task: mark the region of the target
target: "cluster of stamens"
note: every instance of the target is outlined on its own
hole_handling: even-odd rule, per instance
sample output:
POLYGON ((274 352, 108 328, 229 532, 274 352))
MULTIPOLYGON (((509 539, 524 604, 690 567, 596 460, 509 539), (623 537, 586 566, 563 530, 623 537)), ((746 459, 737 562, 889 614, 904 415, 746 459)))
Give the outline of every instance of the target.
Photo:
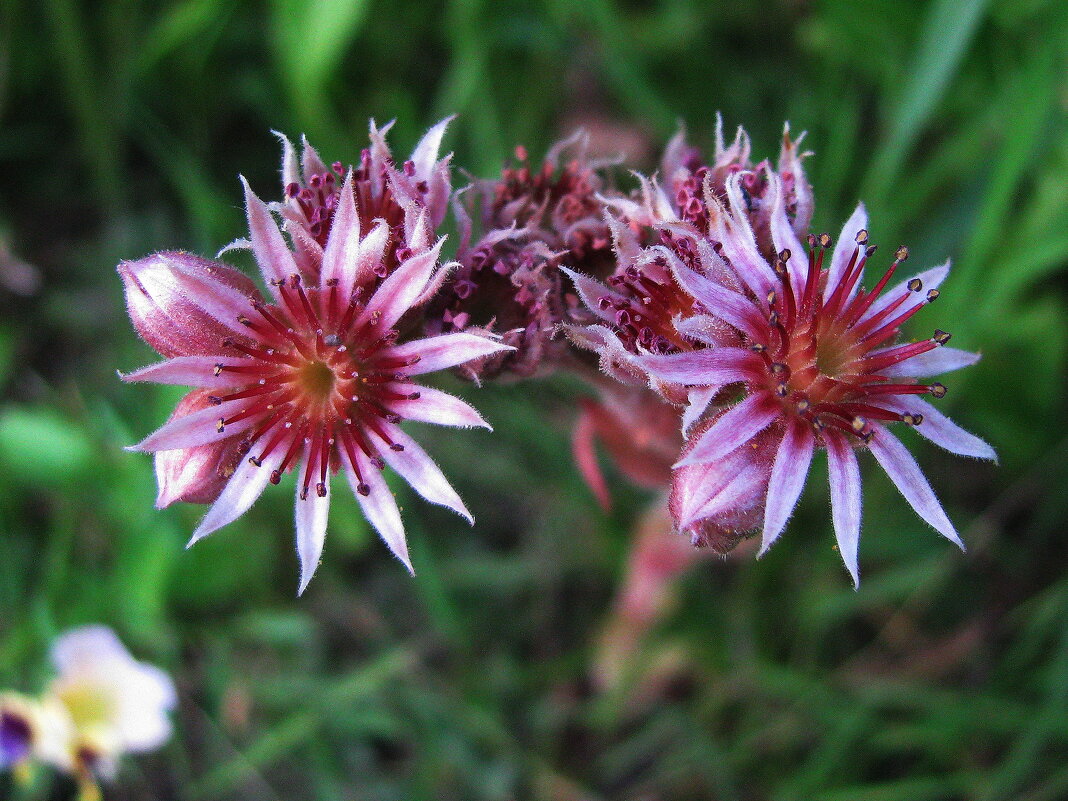
POLYGON ((750 349, 759 354, 766 368, 766 386, 790 411, 811 423, 817 431, 829 426, 869 442, 873 434, 868 420, 897 421, 919 426, 924 415, 891 411, 878 405, 880 397, 929 394, 937 398, 945 396, 946 386, 936 382, 930 384, 893 382, 881 371, 947 343, 951 335, 938 329, 930 339, 877 350, 900 333, 900 326, 939 295, 937 288, 923 293, 922 281, 912 278, 903 294, 888 301, 879 312, 865 316, 900 265, 908 256, 908 248, 898 248, 893 262, 870 292, 860 288, 854 293, 867 260, 877 251, 869 245, 867 231, 861 230, 856 237, 856 246, 839 282, 825 295, 820 290, 823 261, 832 239, 827 235, 809 236, 808 273, 802 289, 795 286, 787 266, 792 254, 788 251, 779 252, 774 267, 782 285, 780 291, 770 291, 766 298, 766 340, 752 344, 750 349))
POLYGON ((699 313, 698 304, 671 279, 661 261, 653 263, 663 275, 660 279, 654 277, 650 270, 632 266, 607 279, 607 284, 619 294, 615 297, 606 295, 596 299, 601 311, 614 312, 615 326, 622 342, 628 349, 636 350, 636 345, 651 353, 662 354, 689 349, 687 342, 674 328, 673 322, 678 316, 687 317, 699 313))
MULTIPOLYGON (((276 485, 305 447, 308 451, 300 498, 306 498, 312 485, 321 498, 326 496, 328 472, 339 467, 339 447, 344 449, 354 470, 360 473, 355 451, 361 450, 379 470, 385 465, 366 433, 371 431, 394 451, 403 451, 403 445, 392 441, 382 422, 397 423, 402 419, 390 408, 391 402, 419 399, 419 392, 398 391, 397 385, 411 381, 404 371, 419 360, 391 358, 390 348, 397 340, 396 330, 383 330, 377 313, 356 325, 366 301, 361 287, 347 299, 340 298, 336 279, 320 289, 306 289, 298 274, 276 283, 281 305, 252 302, 250 315, 237 318, 251 333, 248 341, 227 337, 222 346, 248 357, 247 364, 216 363, 214 375, 233 375, 235 389, 227 394, 208 397, 216 405, 235 400, 249 401, 240 411, 217 420, 217 429, 221 434, 227 426, 250 417, 260 421, 242 440, 239 450, 257 467, 277 449, 286 448, 281 462, 269 477, 276 485)), ((358 493, 368 495, 371 487, 359 476, 358 493)))

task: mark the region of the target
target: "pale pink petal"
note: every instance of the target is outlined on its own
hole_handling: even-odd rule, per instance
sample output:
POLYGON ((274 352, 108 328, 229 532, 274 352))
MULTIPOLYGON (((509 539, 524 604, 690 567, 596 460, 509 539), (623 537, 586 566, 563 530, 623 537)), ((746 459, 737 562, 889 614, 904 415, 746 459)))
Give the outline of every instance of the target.
POLYGON ((648 355, 636 357, 635 362, 651 374, 665 381, 694 386, 721 386, 731 383, 745 381, 760 364, 759 356, 750 350, 730 347, 720 347, 711 349, 662 355, 648 355))
POLYGON ((404 368, 404 373, 413 376, 432 372, 452 367, 477 358, 516 349, 487 337, 464 333, 452 333, 415 340, 392 348, 383 352, 384 358, 404 360, 418 357, 419 361, 410 367, 404 368))
POLYGON ((806 479, 814 450, 815 439, 810 426, 796 419, 788 427, 776 455, 768 487, 761 547, 758 556, 763 555, 782 532, 798 501, 806 479))
POLYGON ((715 348, 738 342, 736 330, 726 325, 720 318, 707 314, 701 314, 676 320, 674 324, 676 330, 679 334, 715 348))
POLYGON ((301 500, 302 482, 297 480, 295 499, 296 547, 301 567, 301 573, 298 596, 304 593, 319 564, 325 540, 330 502, 329 492, 321 498, 314 489, 301 500))
MULTIPOLYGON (((726 482, 705 499, 688 514, 684 512, 679 528, 684 529, 699 521, 729 512, 747 505, 753 497, 759 494, 766 482, 766 477, 759 465, 747 464, 725 476, 726 482)), ((690 499, 691 503, 703 497, 699 494, 690 499)))
MULTIPOLYGON (((892 288, 883 292, 866 313, 861 316, 861 321, 867 320, 882 311, 888 305, 899 298, 904 294, 914 295, 918 300, 924 298, 924 293, 931 289, 937 289, 948 275, 950 268, 950 262, 948 261, 941 265, 924 271, 898 284, 892 288), (920 279, 923 289, 916 293, 912 293, 908 288, 907 284, 916 279, 920 279)), ((907 301, 907 305, 913 305, 907 301)), ((902 310, 908 306, 902 306, 902 310)))
POLYGON ((313 175, 327 173, 329 170, 319 155, 315 148, 311 145, 306 136, 302 136, 302 142, 303 148, 301 162, 302 160, 302 171, 306 181, 313 175))
MULTIPOLYGON (((856 237, 860 230, 868 228, 868 217, 864 204, 860 203, 844 225, 835 244, 828 269, 828 275, 823 292, 824 301, 828 300, 843 277, 847 266, 855 251, 860 247, 856 241, 856 237)), ((853 289, 854 295, 861 283, 862 277, 853 289)), ((858 258, 863 254, 858 252, 858 258)))
POLYGON ((436 162, 442 139, 449 123, 454 119, 455 115, 447 117, 429 129, 416 146, 411 156, 415 169, 415 175, 418 180, 430 181, 436 162))
POLYGON ((701 417, 719 391, 719 386, 692 387, 688 392, 688 402, 682 418, 682 433, 686 437, 690 429, 701 417))
POLYGON ((442 265, 434 272, 422 291, 413 303, 413 308, 418 308, 431 301, 436 297, 447 280, 451 279, 455 271, 461 266, 459 262, 451 261, 442 265))
POLYGON ((409 556, 404 529, 397 503, 380 470, 372 465, 362 450, 356 449, 356 465, 351 464, 346 453, 342 460, 345 472, 356 498, 366 517, 392 552, 414 576, 414 571, 409 556), (361 491, 361 483, 367 491, 366 495, 361 491))
POLYGON ((460 498, 440 469, 426 452, 409 436, 398 427, 386 423, 383 429, 394 443, 403 446, 403 451, 397 451, 385 444, 384 440, 373 431, 368 432, 373 444, 377 447, 382 458, 426 500, 453 510, 473 524, 473 518, 460 498))
POLYGON ((577 326, 573 325, 561 325, 560 329, 575 346, 598 353, 601 369, 605 374, 622 383, 630 385, 640 385, 647 383, 648 375, 637 365, 636 357, 625 349, 615 333, 604 325, 577 326))
POLYGON ((965 547, 915 460, 901 442, 891 435, 881 426, 874 426, 872 438, 868 445, 874 456, 918 515, 945 537, 963 549, 965 547))
MULTIPOLYGON (((879 371, 881 375, 894 378, 907 377, 913 378, 933 376, 970 366, 978 362, 981 357, 980 353, 970 352, 946 346, 941 346, 925 353, 910 358, 879 371)), ((879 351, 875 351, 868 355, 873 357, 878 355, 879 351)))
MULTIPOLYGON (((485 422, 476 410, 460 399, 436 389, 419 385, 420 398, 415 400, 390 401, 389 408, 405 419, 457 427, 482 427, 492 430, 491 426, 485 422)), ((400 393, 411 393, 413 385, 409 384, 392 385, 400 393)))
POLYGON ((250 360, 246 357, 182 356, 147 366, 125 374, 119 373, 122 380, 128 382, 151 382, 161 384, 208 388, 226 388, 233 386, 233 375, 216 374, 216 367, 221 366, 236 366, 247 365, 250 360))
POLYGON ((258 467, 248 459, 242 459, 225 487, 198 526, 187 545, 188 548, 201 539, 235 520, 247 511, 261 495, 268 483, 272 472, 280 467, 287 448, 278 447, 264 459, 258 467))
POLYGON ((860 533, 862 508, 862 487, 860 471, 855 452, 843 436, 825 430, 824 439, 827 446, 832 515, 839 551, 855 585, 859 586, 858 549, 860 533))
POLYGON ((788 249, 790 255, 787 264, 794 293, 797 297, 803 292, 807 279, 808 263, 807 248, 803 247, 787 216, 785 208, 785 190, 780 179, 772 172, 770 178, 773 184, 770 190, 774 196, 770 216, 770 226, 776 254, 788 249))
POLYGON ((814 207, 814 201, 812 189, 805 176, 802 163, 805 153, 800 152, 799 148, 807 133, 803 131, 796 140, 791 140, 790 135, 789 122, 784 125, 782 145, 778 162, 779 175, 785 176, 788 172, 793 175, 794 194, 796 201, 796 212, 792 227, 800 237, 808 231, 814 207))
POLYGON ((384 220, 376 219, 369 233, 360 241, 356 260, 354 286, 362 286, 372 283, 375 279, 375 268, 382 263, 386 247, 389 242, 390 230, 388 223, 384 220))
POLYGON ((325 286, 328 281, 334 280, 338 281, 338 293, 341 298, 348 299, 356 285, 356 275, 358 255, 360 246, 360 221, 356 206, 353 184, 353 171, 350 169, 340 190, 340 197, 334 214, 329 237, 323 255, 321 274, 321 284, 325 286))
POLYGON ((251 250, 251 242, 248 238, 242 237, 233 240, 229 243, 221 248, 216 254, 216 258, 220 258, 224 254, 232 251, 251 250))
POLYGON ((709 314, 715 316, 747 335, 751 339, 758 342, 761 338, 761 331, 766 330, 766 323, 752 302, 741 294, 728 289, 702 276, 690 269, 680 264, 676 266, 677 259, 673 259, 673 272, 680 285, 705 307, 709 314))
POLYGON ((188 448, 222 440, 253 427, 257 422, 254 415, 227 425, 220 431, 219 421, 236 414, 244 409, 250 403, 250 399, 235 399, 211 406, 171 420, 136 445, 127 447, 128 451, 152 452, 156 451, 188 448))
POLYGON ((778 403, 770 402, 759 395, 751 395, 721 416, 708 431, 703 434, 689 454, 677 463, 676 467, 715 461, 725 456, 748 441, 769 425, 783 413, 778 403))
POLYGON ((880 405, 900 413, 922 414, 924 420, 914 428, 923 437, 946 450, 959 455, 997 461, 996 452, 989 444, 956 424, 933 405, 914 396, 903 399, 899 398, 882 399, 880 405))
POLYGON ((743 174, 739 172, 729 177, 726 183, 726 191, 730 207, 730 215, 721 207, 713 192, 711 174, 706 177, 704 191, 706 204, 713 216, 712 227, 716 240, 722 243, 723 256, 729 259, 738 278, 759 298, 765 297, 769 289, 778 289, 780 282, 758 248, 753 232, 748 220, 748 210, 741 186, 743 174))
POLYGON ((292 254, 268 208, 252 191, 246 180, 242 176, 241 180, 244 187, 247 214, 253 251, 265 282, 276 301, 281 302, 281 296, 275 283, 286 280, 292 275, 299 273, 292 254))
POLYGON ((581 299, 587 308, 598 317, 613 326, 616 321, 616 312, 612 309, 604 310, 599 307, 599 298, 608 297, 616 301, 626 301, 623 297, 600 282, 594 279, 564 267, 559 269, 571 279, 581 299))
POLYGON ((372 296, 356 321, 356 329, 368 324, 373 316, 378 316, 377 331, 388 330, 410 308, 426 286, 437 263, 439 252, 444 241, 443 237, 432 249, 412 257, 401 264, 385 279, 372 296))
POLYGON ((292 143, 285 134, 273 130, 270 132, 277 137, 282 145, 283 151, 281 170, 281 176, 283 189, 294 183, 300 184, 301 176, 295 149, 292 143))

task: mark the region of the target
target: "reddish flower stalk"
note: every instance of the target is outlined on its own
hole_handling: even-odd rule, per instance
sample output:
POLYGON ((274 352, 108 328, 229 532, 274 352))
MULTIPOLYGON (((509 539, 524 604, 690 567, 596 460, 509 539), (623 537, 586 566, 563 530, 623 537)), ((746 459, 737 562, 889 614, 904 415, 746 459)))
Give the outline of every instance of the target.
POLYGON ((267 299, 240 272, 183 253, 163 253, 119 265, 136 330, 168 360, 125 375, 125 379, 196 387, 169 422, 133 449, 160 453, 160 506, 178 500, 215 501, 191 539, 191 544, 244 514, 264 489, 290 470, 297 473, 296 522, 302 593, 318 565, 325 536, 331 474, 343 469, 366 515, 398 558, 411 570, 398 507, 381 473, 387 463, 429 501, 442 504, 471 519, 464 505, 429 456, 398 425, 403 418, 457 426, 488 426, 472 408, 453 396, 413 383, 414 377, 510 349, 486 337, 457 333, 399 343, 401 317, 433 296, 447 269, 437 262, 442 242, 399 257, 387 224, 380 221, 368 232, 361 223, 354 170, 341 185, 314 282, 301 269, 264 203, 245 187, 252 248, 270 292, 267 299), (397 264, 385 270, 392 252, 397 264))

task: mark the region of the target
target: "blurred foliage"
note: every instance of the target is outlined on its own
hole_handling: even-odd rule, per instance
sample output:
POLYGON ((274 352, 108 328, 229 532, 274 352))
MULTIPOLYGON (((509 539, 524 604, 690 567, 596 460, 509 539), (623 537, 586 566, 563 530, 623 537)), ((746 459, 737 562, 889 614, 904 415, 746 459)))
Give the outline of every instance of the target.
MULTIPOLYGON (((776 0, 770 2, 487 0, 387 4, 381 0, 191 0, 163 3, 0 0, 0 686, 35 690, 45 678, 47 641, 64 627, 93 620, 113 624, 138 654, 174 672, 183 694, 176 739, 161 753, 128 761, 109 799, 211 799, 727 799, 1004 799, 1051 801, 1068 797, 1068 508, 1065 379, 1068 240, 1068 5, 1056 0, 776 0), (426 432, 426 440, 479 519, 474 531, 402 490, 418 579, 410 580, 365 527, 354 501, 335 500, 325 561, 308 594, 298 603, 287 492, 269 492, 243 520, 187 552, 182 547, 201 510, 189 506, 156 512, 150 460, 121 450, 166 419, 175 392, 122 386, 113 373, 153 359, 125 322, 116 261, 173 246, 210 254, 242 232, 238 171, 262 193, 276 193, 278 144, 268 131, 305 132, 328 158, 357 159, 370 117, 398 119, 392 143, 405 153, 434 119, 459 113, 445 144, 471 173, 492 176, 517 142, 536 152, 580 122, 640 143, 644 168, 683 118, 696 142, 709 146, 715 110, 752 132, 758 154, 774 155, 783 119, 808 134, 819 227, 833 232, 859 198, 869 205, 875 242, 908 244, 919 267, 953 256, 954 272, 922 327, 942 326, 985 359, 950 383, 955 416, 1000 449, 1000 469, 916 448, 970 549, 960 555, 913 517, 885 478, 867 467, 862 589, 854 593, 834 551, 822 483, 813 480, 785 538, 758 564, 748 556, 700 565, 685 577, 678 604, 632 661, 630 682, 616 693, 597 693, 589 675, 594 646, 618 586, 634 521, 653 498, 616 482, 614 512, 601 514, 570 463, 566 432, 578 388, 566 381, 483 388, 453 385, 483 411, 496 433, 426 432), (669 652, 678 656, 670 681, 649 694, 649 669, 669 652)), ((0 797, 62 798, 69 789, 44 777, 19 791, 0 777, 0 797)))

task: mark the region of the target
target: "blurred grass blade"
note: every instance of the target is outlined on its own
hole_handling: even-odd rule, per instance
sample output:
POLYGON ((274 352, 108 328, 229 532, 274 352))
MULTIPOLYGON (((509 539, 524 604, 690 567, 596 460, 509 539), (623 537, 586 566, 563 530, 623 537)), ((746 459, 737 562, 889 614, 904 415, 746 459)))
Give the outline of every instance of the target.
POLYGON ((919 137, 954 75, 988 5, 988 0, 936 0, 932 5, 922 30, 915 61, 909 66, 901 99, 891 111, 891 126, 882 147, 873 162, 866 180, 864 196, 881 201, 892 185, 910 149, 919 137))

